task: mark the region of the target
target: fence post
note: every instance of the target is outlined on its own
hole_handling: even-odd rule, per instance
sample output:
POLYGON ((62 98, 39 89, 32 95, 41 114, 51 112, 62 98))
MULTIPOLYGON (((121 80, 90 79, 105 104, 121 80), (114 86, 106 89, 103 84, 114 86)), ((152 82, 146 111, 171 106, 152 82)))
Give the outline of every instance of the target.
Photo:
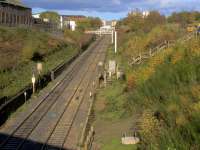
POLYGON ((152 55, 152 48, 150 48, 149 53, 150 58, 152 55))
POLYGON ((171 47, 170 46, 170 42, 168 40, 167 42, 167 48, 171 47))
POLYGON ((105 88, 107 84, 107 74, 105 70, 104 72, 104 84, 105 88))
POLYGON ((139 58, 140 56, 140 64, 142 61, 142 55, 141 52, 139 58))

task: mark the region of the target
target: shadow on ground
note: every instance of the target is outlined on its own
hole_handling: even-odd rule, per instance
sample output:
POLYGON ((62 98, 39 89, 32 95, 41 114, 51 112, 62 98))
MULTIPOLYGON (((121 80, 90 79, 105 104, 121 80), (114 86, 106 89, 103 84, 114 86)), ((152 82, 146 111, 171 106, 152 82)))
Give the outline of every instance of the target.
POLYGON ((66 149, 59 147, 58 147, 51 145, 46 145, 43 143, 36 142, 31 140, 24 139, 19 137, 15 137, 8 135, 0 133, 0 150, 73 150, 71 149, 66 149))

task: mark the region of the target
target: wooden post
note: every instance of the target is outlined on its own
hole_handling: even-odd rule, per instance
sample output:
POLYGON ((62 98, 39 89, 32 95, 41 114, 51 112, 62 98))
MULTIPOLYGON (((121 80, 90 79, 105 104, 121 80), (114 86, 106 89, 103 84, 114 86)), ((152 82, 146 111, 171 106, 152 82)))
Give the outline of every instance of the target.
POLYGON ((107 84, 107 78, 106 71, 104 71, 104 84, 105 88, 107 84))
POLYGON ((140 56, 140 64, 142 61, 142 55, 141 52, 139 58, 140 56))
POLYGON ((152 55, 152 49, 150 47, 149 54, 150 58, 152 55))

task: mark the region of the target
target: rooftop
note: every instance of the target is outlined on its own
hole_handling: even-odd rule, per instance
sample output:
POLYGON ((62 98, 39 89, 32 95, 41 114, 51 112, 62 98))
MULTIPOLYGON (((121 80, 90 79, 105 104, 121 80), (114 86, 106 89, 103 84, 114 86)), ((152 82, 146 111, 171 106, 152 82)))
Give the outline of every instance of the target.
POLYGON ((87 18, 85 16, 81 15, 60 15, 63 17, 76 18, 87 18))
POLYGON ((21 3, 20 0, 0 0, 0 3, 10 4, 16 6, 22 7, 25 8, 30 8, 26 6, 21 3))

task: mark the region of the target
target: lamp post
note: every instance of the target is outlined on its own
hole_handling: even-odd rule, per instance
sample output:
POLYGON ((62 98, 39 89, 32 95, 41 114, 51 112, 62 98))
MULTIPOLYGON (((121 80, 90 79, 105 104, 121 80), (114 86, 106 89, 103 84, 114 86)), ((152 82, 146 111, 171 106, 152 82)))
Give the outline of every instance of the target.
POLYGON ((34 74, 33 74, 32 79, 32 83, 33 91, 33 95, 35 92, 35 85, 36 79, 34 74))
POLYGON ((37 70, 39 77, 39 88, 41 85, 41 75, 43 67, 41 62, 38 62, 37 65, 37 70))
POLYGON ((25 102, 26 104, 27 96, 27 92, 25 90, 24 94, 25 102))
POLYGON ((43 67, 41 62, 38 62, 37 65, 37 70, 39 75, 41 75, 41 74, 43 67))

